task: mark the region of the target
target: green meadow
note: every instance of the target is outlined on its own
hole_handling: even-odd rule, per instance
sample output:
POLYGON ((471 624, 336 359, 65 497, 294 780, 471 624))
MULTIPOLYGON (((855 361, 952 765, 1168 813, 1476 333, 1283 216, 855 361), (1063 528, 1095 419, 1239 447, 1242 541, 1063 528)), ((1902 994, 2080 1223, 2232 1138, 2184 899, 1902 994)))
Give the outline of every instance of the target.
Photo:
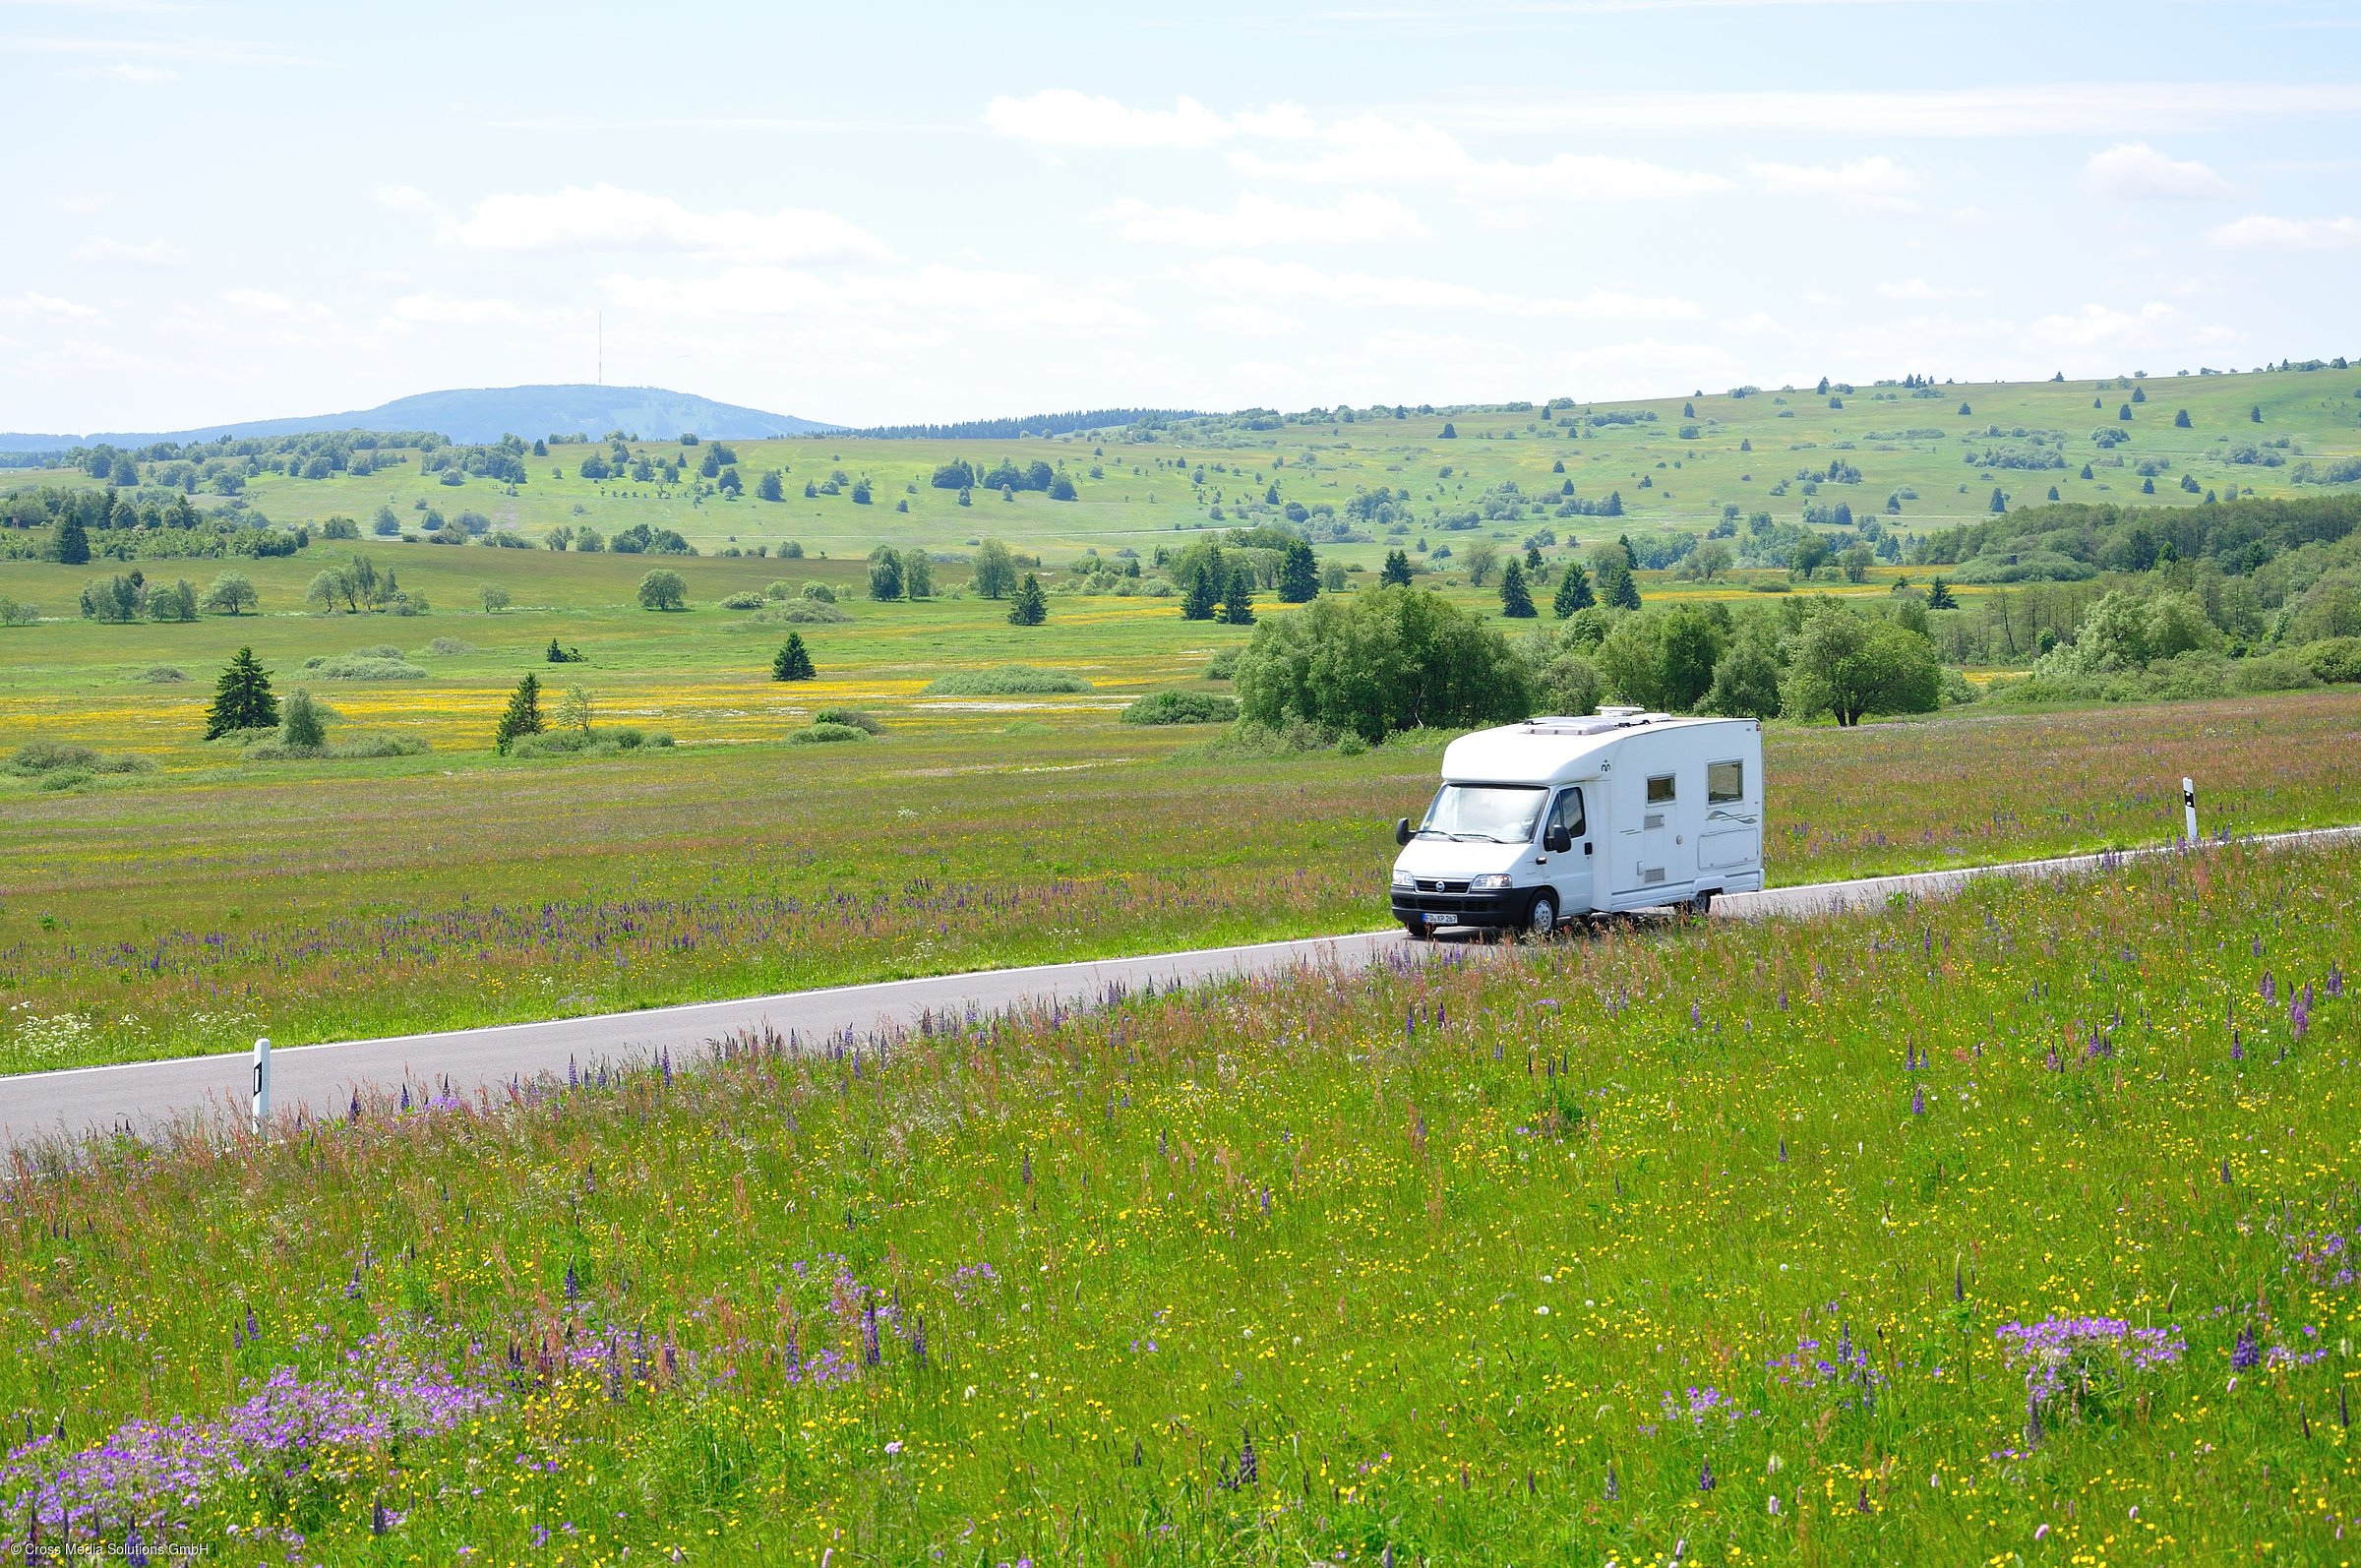
POLYGON ((1837 918, 1631 931, 1353 975, 1315 971, 1038 1018, 987 1019, 798 1055, 767 1039, 459 1102, 412 1084, 271 1136, 34 1151, 2 1207, 0 1544, 294 1562, 1437 1564, 2344 1562, 2359 1519, 2353 995, 2361 854, 2232 847, 1837 918))
MULTIPOLYGON (((582 479, 604 442, 553 444, 518 485, 426 473, 421 450, 365 475, 255 472, 240 499, 307 543, 287 556, 158 559, 142 530, 94 530, 89 565, 37 559, 48 534, 0 528, 0 597, 20 611, 1 631, 0 814, 0 1071, 222 1049, 264 1032, 290 1044, 1008 964, 1380 926, 1390 824, 1430 791, 1441 735, 1273 755, 1232 743, 1219 725, 1126 725, 1121 710, 1155 691, 1219 696, 1253 626, 1182 619, 1156 556, 1238 526, 1302 526, 1347 592, 1364 591, 1392 550, 1453 605, 1497 616, 1497 583, 1469 580, 1478 546, 1563 563, 1617 538, 1692 540, 1736 508, 1791 519, 1842 503, 1903 541, 2046 496, 2203 507, 2205 492, 2334 497, 2321 476, 2353 459, 2356 371, 2326 369, 2096 383, 1768 391, 1635 403, 1228 416, 1049 439, 734 443, 740 497, 695 475, 707 444, 626 444, 631 462, 689 459, 680 484, 582 479), (325 707, 330 744, 395 754, 257 759, 249 738, 202 739, 215 675, 250 646, 282 697, 301 688, 325 707), (255 591, 243 613, 111 623, 76 612, 85 586, 138 569, 152 589, 236 572, 255 591), (641 743, 589 754, 499 755, 493 727, 528 673, 550 717, 578 691, 592 735, 641 743), (970 581, 975 551, 997 538, 1051 586, 1046 624, 1021 628, 970 581), (423 613, 320 613, 312 581, 362 557, 423 613), (547 528, 675 528, 694 555, 539 548, 547 528), (881 543, 934 561, 932 597, 874 600, 865 558, 881 543), (933 484, 945 463, 989 471, 1004 459, 1068 475, 1076 495, 933 484), (1020 663, 1059 690, 930 691, 937 681, 1020 663), (428 543, 426 508, 534 546, 428 543), (685 609, 642 609, 637 587, 650 570, 680 573, 685 609), (773 681, 770 664, 792 632, 817 666, 813 681, 773 681), (861 716, 849 745, 797 745, 823 712, 861 716), (2189 473, 2141 496, 2123 456, 2189 473), (2093 471, 1978 466, 2065 452, 2093 471), (1579 503, 1621 499, 1622 515, 1558 514, 1579 503), (785 500, 757 500, 757 476, 776 471, 785 500)), ((1994 624, 2030 658, 2035 621, 2061 629, 2107 587, 2168 579, 2230 604, 2246 582, 2209 560, 2088 580, 1956 589, 1964 608, 1932 615, 1937 643, 1980 649, 1939 713, 1852 732, 1781 720, 1770 727, 1771 878, 1788 882, 2166 840, 2178 830, 2178 777, 2199 777, 2210 827, 2251 831, 2351 819, 2361 703, 2350 685, 2227 696, 2220 664, 2202 667, 2171 704, 1955 705, 1993 676, 1994 624)), ((1931 573, 1890 548, 1854 573, 1638 571, 1644 602, 1762 611, 1828 597, 1885 615, 1922 600, 1931 573)), ((2342 541, 2289 548, 2254 577, 2334 633, 2342 541)), ((148 457, 123 495, 152 497, 172 465, 148 457)), ((100 484, 81 470, 18 475, 20 486, 100 484)))

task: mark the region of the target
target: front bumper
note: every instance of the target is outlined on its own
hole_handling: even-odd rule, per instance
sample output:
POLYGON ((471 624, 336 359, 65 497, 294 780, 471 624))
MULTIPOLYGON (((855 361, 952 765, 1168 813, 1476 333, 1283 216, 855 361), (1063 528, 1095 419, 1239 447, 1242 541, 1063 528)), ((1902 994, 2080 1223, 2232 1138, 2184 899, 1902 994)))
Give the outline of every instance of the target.
POLYGON ((1444 892, 1395 887, 1390 892, 1393 920, 1403 925, 1488 927, 1511 927, 1523 924, 1525 904, 1531 896, 1531 889, 1476 892, 1444 892))

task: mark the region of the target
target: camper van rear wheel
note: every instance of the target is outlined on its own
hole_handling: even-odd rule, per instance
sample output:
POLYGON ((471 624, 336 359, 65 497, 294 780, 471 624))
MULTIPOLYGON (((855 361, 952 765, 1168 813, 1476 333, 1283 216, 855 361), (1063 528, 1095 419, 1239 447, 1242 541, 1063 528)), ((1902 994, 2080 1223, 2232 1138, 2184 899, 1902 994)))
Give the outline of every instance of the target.
POLYGON ((1524 928, 1525 934, 1536 939, 1545 938, 1554 933, 1557 922, 1557 906, 1553 895, 1546 890, 1536 892, 1529 906, 1524 928))
POLYGON ((1691 918, 1702 920, 1710 917, 1714 896, 1712 891, 1699 891, 1688 901, 1687 912, 1691 918))

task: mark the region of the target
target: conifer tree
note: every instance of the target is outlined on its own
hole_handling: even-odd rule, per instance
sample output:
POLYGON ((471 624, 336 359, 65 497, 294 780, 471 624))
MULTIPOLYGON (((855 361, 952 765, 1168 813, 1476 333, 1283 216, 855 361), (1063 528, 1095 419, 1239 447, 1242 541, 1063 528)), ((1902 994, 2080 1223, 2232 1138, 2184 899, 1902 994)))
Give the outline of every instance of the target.
POLYGON ((1046 595, 1040 584, 1036 573, 1028 572, 1016 591, 1008 617, 1009 624, 1028 627, 1041 625, 1047 620, 1048 608, 1046 595))
POLYGON ((1319 591, 1317 563, 1309 543, 1300 541, 1289 546, 1280 569, 1278 580, 1278 598, 1285 603, 1300 604, 1310 601, 1319 591))
POLYGON ((1182 619, 1193 621, 1213 621, 1223 585, 1215 581, 1209 563, 1200 562, 1191 571, 1183 590, 1180 614, 1182 619))
POLYGON ((772 666, 772 679, 783 682, 815 680, 817 675, 815 665, 799 633, 792 632, 774 658, 772 666))
POLYGON ((497 727, 495 738, 498 751, 505 755, 514 741, 522 736, 543 733, 546 727, 538 702, 540 687, 537 675, 527 673, 513 694, 497 727))
POLYGON ((68 513, 59 522, 56 539, 57 560, 67 565, 86 565, 91 559, 85 526, 78 517, 68 513))
POLYGON ((214 697, 207 710, 205 739, 210 740, 237 731, 272 727, 279 723, 279 709, 268 676, 250 647, 241 647, 218 679, 214 697))
POLYGON ((1231 625, 1249 625, 1253 623, 1252 590, 1253 584, 1251 571, 1241 563, 1232 566, 1224 595, 1222 621, 1231 625))
POLYGON ((1537 613, 1528 588, 1522 565, 1512 560, 1504 570, 1498 590, 1504 617, 1512 619, 1534 618, 1537 613))
POLYGON ((1386 554, 1380 574, 1380 586, 1408 586, 1412 575, 1408 556, 1404 551, 1397 549, 1386 554))
POLYGON ((1553 613, 1560 620, 1566 619, 1578 611, 1592 606, 1596 602, 1588 574, 1578 562, 1568 561, 1559 581, 1553 603, 1553 613))

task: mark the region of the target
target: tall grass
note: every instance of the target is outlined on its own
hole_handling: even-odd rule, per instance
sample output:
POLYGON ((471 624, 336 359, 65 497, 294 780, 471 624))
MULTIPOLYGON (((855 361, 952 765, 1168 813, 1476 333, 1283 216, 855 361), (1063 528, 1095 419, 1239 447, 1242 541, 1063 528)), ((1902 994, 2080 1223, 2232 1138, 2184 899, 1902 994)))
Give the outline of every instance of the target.
POLYGON ((682 1559, 712 1562, 2223 1561, 2336 1561, 2361 1502, 2350 1425, 2356 1306, 2355 1003, 2344 985, 2361 939, 2361 852, 2227 849, 1835 920, 1644 931, 1366 976, 1318 972, 1025 1019, 942 1019, 895 1040, 725 1041, 704 1059, 583 1071, 461 1105, 423 1083, 255 1142, 54 1151, 0 1193, 0 1302, 17 1355, 0 1361, 0 1536, 175 1542, 311 1562, 682 1559))

